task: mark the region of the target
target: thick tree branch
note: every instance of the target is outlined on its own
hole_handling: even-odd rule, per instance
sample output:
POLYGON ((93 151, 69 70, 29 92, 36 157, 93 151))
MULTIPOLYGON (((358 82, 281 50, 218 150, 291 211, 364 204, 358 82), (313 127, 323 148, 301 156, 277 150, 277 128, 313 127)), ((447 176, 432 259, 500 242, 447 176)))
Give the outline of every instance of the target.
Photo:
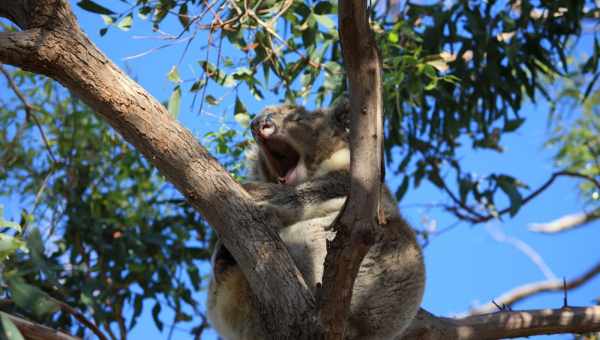
POLYGON ((504 306, 511 306, 516 303, 537 294, 545 292, 556 292, 564 290, 564 289, 569 290, 577 288, 584 284, 593 278, 600 274, 600 261, 597 264, 579 276, 565 283, 561 280, 557 279, 531 283, 517 287, 494 299, 495 304, 492 302, 475 308, 470 311, 470 314, 479 314, 490 313, 497 310, 497 305, 504 306))
POLYGON ((28 340, 81 340, 81 338, 75 337, 63 332, 38 324, 29 321, 10 314, 4 313, 17 327, 24 337, 28 340))
MULTIPOLYGON (((278 320, 277 323, 265 323, 268 332, 275 338, 300 338, 307 329, 314 329, 314 299, 274 228, 278 222, 275 216, 269 216, 255 204, 244 190, 198 142, 190 132, 178 124, 169 114, 166 108, 120 70, 81 32, 67 2, 62 0, 17 1, 15 8, 23 7, 26 13, 12 13, 11 18, 24 17, 23 22, 16 23, 26 31, 15 33, 1 33, 0 38, 0 61, 52 77, 75 93, 150 161, 173 184, 216 230, 220 238, 237 260, 257 297, 256 301, 265 320, 278 320), (224 211, 215 207, 228 207, 224 211), (31 17, 40 14, 40 19, 31 17)), ((0 13, 5 13, 7 6, 5 0, 0 7, 0 13)))
POLYGON ((561 217, 552 221, 544 223, 532 223, 529 228, 529 230, 535 232, 551 234, 570 230, 576 228, 580 227, 593 221, 600 219, 600 207, 590 212, 582 212, 574 214, 569 214, 561 217))
POLYGON ((508 311, 479 315, 470 316, 462 318, 451 318, 437 317, 422 309, 401 339, 410 340, 473 340, 496 339, 524 337, 535 335, 570 333, 600 332, 600 306, 516 311, 508 311))
POLYGON ((348 76, 351 117, 350 140, 352 181, 349 195, 344 208, 334 223, 334 229, 337 233, 335 238, 328 246, 323 279, 323 290, 319 293, 320 315, 327 339, 343 339, 346 321, 349 311, 353 286, 361 263, 376 238, 378 222, 376 216, 378 212, 381 193, 383 154, 383 119, 381 65, 379 54, 374 36, 370 29, 367 4, 366 0, 340 0, 339 5, 339 29, 346 72, 348 76))

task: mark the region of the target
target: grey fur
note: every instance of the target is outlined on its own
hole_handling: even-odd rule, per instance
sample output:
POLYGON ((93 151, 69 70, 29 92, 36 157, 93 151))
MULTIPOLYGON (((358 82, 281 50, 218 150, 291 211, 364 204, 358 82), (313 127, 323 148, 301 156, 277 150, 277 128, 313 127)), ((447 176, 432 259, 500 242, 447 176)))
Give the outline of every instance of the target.
MULTIPOLYGON (((345 103, 334 108, 310 111, 300 107, 284 106, 267 108, 262 115, 268 114, 276 126, 278 137, 290 144, 300 155, 299 165, 306 167, 293 185, 277 184, 277 177, 261 149, 257 148, 249 158, 251 181, 243 186, 266 209, 270 209, 278 215, 282 223, 279 233, 305 280, 314 289, 322 279, 323 263, 326 253, 326 240, 335 237, 329 227, 342 207, 350 185, 349 165, 340 150, 348 149, 348 107, 345 103)), ((417 313, 423 294, 425 273, 422 254, 412 229, 401 216, 389 191, 386 187, 383 204, 387 220, 383 235, 369 251, 362 263, 354 286, 347 332, 347 339, 391 339, 400 336, 417 313)), ((269 338, 262 331, 257 310, 253 308, 250 288, 235 261, 219 243, 213 257, 213 276, 209 285, 207 302, 208 316, 213 326, 226 339, 233 340, 269 338)))

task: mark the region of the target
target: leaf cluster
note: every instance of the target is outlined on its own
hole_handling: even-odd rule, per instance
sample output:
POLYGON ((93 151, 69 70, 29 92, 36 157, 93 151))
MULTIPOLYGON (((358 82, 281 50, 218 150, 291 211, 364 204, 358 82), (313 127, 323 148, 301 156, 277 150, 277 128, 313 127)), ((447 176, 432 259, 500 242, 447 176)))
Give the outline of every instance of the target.
POLYGON ((54 298, 86 312, 114 338, 125 339, 128 330, 134 327, 145 305, 153 304, 156 325, 162 329, 165 322, 160 315, 160 308, 173 309, 174 318, 170 323, 189 321, 201 314, 195 294, 205 285, 198 264, 210 257, 208 248, 211 235, 200 217, 142 156, 128 145, 74 96, 47 79, 20 71, 13 71, 11 75, 28 100, 29 113, 22 110, 25 104, 16 96, 1 96, 0 104, 0 194, 6 197, 19 197, 23 216, 22 227, 43 231, 34 238, 28 237, 29 253, 18 252, 3 262, 5 278, 10 277, 8 294, 22 312, 62 328, 76 327, 78 335, 84 335, 84 328, 63 312, 57 314, 39 313, 18 303, 20 287, 36 286, 54 298), (120 334, 110 334, 117 328, 120 334))

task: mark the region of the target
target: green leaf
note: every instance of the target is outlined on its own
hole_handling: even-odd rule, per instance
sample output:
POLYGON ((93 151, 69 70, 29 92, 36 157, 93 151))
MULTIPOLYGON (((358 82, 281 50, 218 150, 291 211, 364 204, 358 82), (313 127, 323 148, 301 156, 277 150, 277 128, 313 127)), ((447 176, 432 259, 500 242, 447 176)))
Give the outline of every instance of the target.
POLYGON ((48 315, 56 311, 61 307, 44 292, 38 288, 26 283, 22 278, 13 275, 6 278, 6 281, 10 290, 12 299, 17 306, 33 313, 35 316, 40 318, 48 315))
POLYGON ((319 1, 315 6, 313 10, 314 13, 320 15, 328 14, 332 14, 334 8, 331 2, 327 1, 319 1))
POLYGON ((107 15, 111 15, 115 14, 113 11, 107 8, 102 6, 91 0, 81 0, 76 4, 80 7, 90 12, 107 15))
POLYGON ((18 329, 14 323, 12 322, 7 314, 3 312, 0 312, 1 324, 0 338, 8 340, 25 340, 23 336, 18 329))
POLYGON ((516 130, 524 123, 525 119, 523 118, 516 118, 518 119, 508 120, 506 121, 504 127, 503 126, 503 131, 507 132, 511 132, 516 130))
POLYGON ((176 85, 182 82, 176 66, 175 64, 170 70, 167 75, 167 79, 176 85))
POLYGON ((1 260, 13 254, 17 250, 22 249, 20 250, 26 251, 25 242, 18 238, 4 234, 0 234, 0 260, 1 260))
POLYGON ((187 4, 184 3, 179 9, 178 18, 183 28, 186 30, 189 28, 190 24, 190 18, 188 14, 188 9, 187 4))
POLYGON ((250 117, 248 114, 244 113, 234 114, 234 119, 243 127, 247 129, 250 123, 250 117))
POLYGON ((205 99, 208 104, 214 106, 218 105, 221 102, 218 99, 213 96, 209 94, 205 96, 205 99))
POLYGON ((502 175, 498 175, 500 176, 496 176, 496 180, 501 190, 509 197, 510 203, 509 215, 512 217, 518 212, 522 205, 522 197, 521 193, 517 189, 517 182, 513 177, 502 175))
POLYGON ((313 15, 318 23, 323 26, 328 30, 330 31, 335 30, 335 24, 333 20, 327 15, 321 15, 315 14, 313 15))
POLYGON ((114 17, 108 15, 102 14, 101 17, 106 25, 110 25, 114 23, 114 17))
POLYGON ((181 90, 180 86, 179 85, 174 88, 174 89, 169 99, 168 106, 168 110, 174 118, 177 118, 179 114, 180 110, 181 90))
POLYGON ((157 302, 152 309, 152 317, 155 323, 155 324, 160 331, 162 331, 163 327, 163 322, 159 319, 159 315, 161 310, 161 306, 160 303, 157 302))
POLYGON ((409 176, 404 176, 404 177, 401 184, 396 191, 395 196, 397 201, 401 201, 405 194, 406 194, 409 184, 409 176))
POLYGON ((398 43, 399 39, 397 32, 393 32, 393 31, 388 34, 388 41, 394 44, 397 43, 398 43))
POLYGON ((473 187, 474 183, 470 180, 464 178, 460 178, 458 182, 459 186, 459 192, 460 202, 465 203, 468 194, 473 187))
POLYGON ((3 216, 4 216, 4 206, 0 204, 0 227, 4 227, 13 229, 17 231, 17 232, 21 232, 22 230, 21 226, 17 223, 12 221, 5 220, 3 216))
POLYGON ((245 106, 239 98, 239 97, 236 96, 236 98, 234 110, 234 114, 238 114, 243 113, 248 114, 247 108, 245 106))
POLYGON ((128 31, 132 26, 133 20, 133 18, 131 14, 126 16, 117 24, 117 27, 124 31, 128 31))

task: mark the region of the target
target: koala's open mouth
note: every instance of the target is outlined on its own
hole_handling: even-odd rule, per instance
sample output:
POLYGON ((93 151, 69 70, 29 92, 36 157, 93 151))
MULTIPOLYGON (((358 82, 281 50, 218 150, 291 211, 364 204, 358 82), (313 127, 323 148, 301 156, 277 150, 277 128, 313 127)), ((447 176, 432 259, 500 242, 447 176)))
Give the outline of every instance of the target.
POLYGON ((265 156, 269 166, 273 171, 277 173, 278 181, 283 184, 292 184, 296 181, 298 176, 297 169, 300 158, 299 154, 294 147, 281 138, 271 137, 270 138, 262 139, 259 143, 261 150, 265 156))

